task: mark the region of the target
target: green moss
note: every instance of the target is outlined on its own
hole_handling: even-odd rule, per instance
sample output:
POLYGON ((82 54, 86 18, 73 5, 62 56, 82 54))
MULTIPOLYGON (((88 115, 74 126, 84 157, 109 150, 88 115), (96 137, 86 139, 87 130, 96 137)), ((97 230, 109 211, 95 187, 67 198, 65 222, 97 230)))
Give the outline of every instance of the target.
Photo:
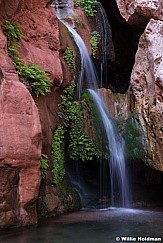
POLYGON ((64 206, 64 211, 69 212, 76 210, 74 209, 79 210, 81 206, 80 204, 80 200, 78 195, 74 189, 73 190, 72 186, 69 186, 66 181, 66 180, 63 180, 59 187, 60 194, 61 198, 61 205, 64 206))
POLYGON ((24 64, 22 60, 20 59, 18 51, 18 42, 20 39, 22 35, 19 25, 17 23, 13 23, 8 21, 4 21, 3 25, 3 29, 6 36, 7 36, 8 42, 8 53, 12 60, 13 64, 15 67, 19 75, 21 80, 23 80, 28 83, 31 87, 33 92, 38 96, 41 95, 45 95, 45 94, 50 92, 50 86, 51 86, 49 78, 46 72, 38 67, 37 65, 33 64, 28 66, 24 64))
POLYGON ((131 159, 140 159, 145 160, 147 153, 148 155, 147 141, 144 134, 140 124, 139 123, 136 113, 133 113, 128 120, 125 129, 125 137, 126 149, 127 157, 131 159))

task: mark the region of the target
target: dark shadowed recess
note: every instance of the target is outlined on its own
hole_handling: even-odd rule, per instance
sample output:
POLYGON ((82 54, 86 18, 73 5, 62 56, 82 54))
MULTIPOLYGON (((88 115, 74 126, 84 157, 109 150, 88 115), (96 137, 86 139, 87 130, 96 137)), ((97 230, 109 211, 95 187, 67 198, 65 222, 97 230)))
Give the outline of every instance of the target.
POLYGON ((115 55, 115 60, 112 62, 108 60, 108 80, 107 87, 111 88, 113 92, 125 93, 129 87, 131 74, 135 59, 135 56, 138 46, 139 39, 144 30, 147 23, 146 21, 143 25, 137 26, 126 23, 124 19, 122 18, 120 14, 115 0, 100 0, 100 1, 104 8, 106 12, 111 28, 114 47, 115 55))

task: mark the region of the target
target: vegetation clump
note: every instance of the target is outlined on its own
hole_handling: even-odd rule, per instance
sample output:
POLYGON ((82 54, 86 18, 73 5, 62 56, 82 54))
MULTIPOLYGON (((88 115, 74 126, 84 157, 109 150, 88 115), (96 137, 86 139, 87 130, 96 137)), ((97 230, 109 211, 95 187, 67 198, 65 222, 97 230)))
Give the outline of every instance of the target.
POLYGON ((80 6, 82 7, 84 11, 86 16, 89 17, 93 17, 95 15, 96 11, 95 7, 97 2, 96 0, 75 0, 75 6, 80 6))
POLYGON ((92 54, 95 59, 97 51, 99 42, 100 40, 100 35, 97 31, 93 31, 91 34, 90 45, 91 43, 92 53, 92 54))
POLYGON ((53 181, 57 186, 62 187, 64 181, 65 171, 64 160, 65 162, 65 141, 68 137, 68 153, 70 158, 74 160, 80 160, 85 161, 92 160, 93 156, 99 157, 100 153, 97 149, 93 141, 87 135, 84 130, 84 117, 81 108, 80 102, 74 102, 74 96, 76 85, 74 80, 71 85, 65 89, 61 97, 62 101, 59 107, 59 112, 58 114, 62 122, 55 131, 53 136, 52 151, 52 155, 54 159, 54 166, 52 171, 54 176, 53 181))
POLYGON ((74 68, 73 59, 73 52, 71 48, 69 47, 68 46, 63 54, 63 57, 67 63, 68 66, 71 72, 73 72, 74 68))
POLYGON ((62 120, 69 133, 69 152, 68 150, 71 159, 76 160, 80 160, 85 161, 92 160, 93 156, 99 157, 100 153, 97 149, 94 143, 88 136, 85 132, 84 129, 84 116, 82 110, 81 103, 79 102, 75 102, 74 99, 74 95, 76 86, 75 82, 72 82, 71 86, 70 86, 64 90, 64 94, 61 96, 62 100, 61 104, 60 105, 60 109, 59 116, 62 120))
POLYGON ((8 21, 4 21, 3 26, 4 32, 7 37, 8 41, 8 53, 12 60, 13 64, 15 67, 21 79, 27 82, 28 82, 36 96, 43 95, 50 92, 50 86, 51 86, 49 78, 46 72, 38 67, 37 65, 33 64, 32 64, 28 66, 24 64, 19 55, 18 50, 18 42, 22 36, 19 25, 17 23, 13 23, 8 21))
POLYGON ((45 178, 47 169, 48 167, 48 156, 46 154, 42 154, 41 157, 41 173, 43 180, 45 178))
POLYGON ((54 164, 52 172, 54 176, 53 178, 53 182, 57 185, 61 185, 59 184, 63 181, 65 173, 64 160, 65 159, 64 152, 64 141, 65 135, 64 137, 65 131, 65 130, 64 126, 60 125, 55 131, 53 137, 52 149, 52 153, 54 160, 54 164))

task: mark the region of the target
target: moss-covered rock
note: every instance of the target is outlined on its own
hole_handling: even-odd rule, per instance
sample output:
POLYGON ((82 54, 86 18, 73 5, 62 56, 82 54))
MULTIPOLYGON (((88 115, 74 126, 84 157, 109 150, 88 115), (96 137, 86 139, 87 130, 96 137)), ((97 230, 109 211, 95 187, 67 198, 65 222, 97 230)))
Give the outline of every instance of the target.
POLYGON ((128 119, 125 128, 124 135, 126 146, 126 155, 128 159, 141 160, 148 162, 149 148, 148 142, 147 140, 140 124, 137 116, 136 113, 132 113, 130 117, 128 119))

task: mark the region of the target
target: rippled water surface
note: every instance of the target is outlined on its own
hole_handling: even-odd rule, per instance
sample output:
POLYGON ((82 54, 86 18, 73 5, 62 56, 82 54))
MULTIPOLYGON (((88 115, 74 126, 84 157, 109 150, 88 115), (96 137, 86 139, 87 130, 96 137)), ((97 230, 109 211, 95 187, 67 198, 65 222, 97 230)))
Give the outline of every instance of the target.
POLYGON ((40 222, 38 226, 20 229, 12 229, 0 232, 0 243, 42 243, 44 242, 49 243, 108 243, 117 242, 115 236, 123 237, 121 236, 139 237, 137 236, 146 237, 163 237, 163 212, 157 211, 148 211, 128 209, 107 209, 109 210, 95 211, 89 211, 85 210, 73 213, 57 218, 49 219, 45 221, 40 222))

